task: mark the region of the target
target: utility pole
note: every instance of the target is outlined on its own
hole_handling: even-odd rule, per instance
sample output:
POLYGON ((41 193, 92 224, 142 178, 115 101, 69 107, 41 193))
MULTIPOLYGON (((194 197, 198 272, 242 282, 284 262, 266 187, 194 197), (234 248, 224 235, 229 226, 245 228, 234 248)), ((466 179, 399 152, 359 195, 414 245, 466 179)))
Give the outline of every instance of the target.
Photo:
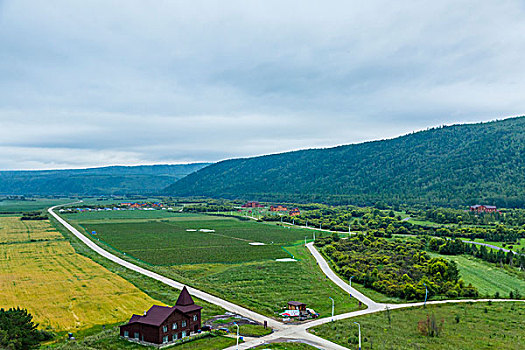
POLYGON ((361 335, 360 324, 356 322, 353 322, 358 325, 359 331, 359 348, 357 349, 361 350, 361 335))
POLYGON ((237 329, 237 337, 236 346, 236 350, 240 349, 239 348, 238 346, 239 344, 239 327, 237 323, 235 322, 233 323, 236 325, 237 329))
POLYGON ((334 321, 333 316, 334 318, 334 308, 335 306, 334 299, 331 297, 328 298, 331 299, 332 303, 332 317, 331 321, 333 322, 334 321))

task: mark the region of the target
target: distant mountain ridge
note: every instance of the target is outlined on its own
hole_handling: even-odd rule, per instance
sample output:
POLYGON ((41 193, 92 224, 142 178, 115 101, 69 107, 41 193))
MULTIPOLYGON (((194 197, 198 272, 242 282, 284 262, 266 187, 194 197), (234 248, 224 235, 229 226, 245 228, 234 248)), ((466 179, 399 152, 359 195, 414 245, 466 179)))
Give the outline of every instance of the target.
POLYGON ((173 182, 210 164, 208 163, 195 163, 191 164, 161 165, 127 166, 116 166, 82 169, 19 171, 0 171, 0 194, 5 195, 102 195, 143 194, 155 194, 173 182))
POLYGON ((461 206, 480 203, 511 207, 525 207, 525 116, 492 122, 446 126, 413 133, 392 139, 320 149, 313 149, 249 158, 227 160, 211 165, 185 177, 165 189, 166 194, 178 196, 199 196, 284 201, 318 201, 332 203, 367 204, 382 202, 393 204, 405 203, 426 205, 461 206))

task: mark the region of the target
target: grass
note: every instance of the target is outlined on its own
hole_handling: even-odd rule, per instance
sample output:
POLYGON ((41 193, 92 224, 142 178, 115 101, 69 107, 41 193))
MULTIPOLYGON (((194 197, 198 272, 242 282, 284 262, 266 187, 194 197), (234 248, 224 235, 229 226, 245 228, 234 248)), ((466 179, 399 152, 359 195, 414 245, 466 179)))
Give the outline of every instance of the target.
POLYGON ((259 346, 253 349, 264 350, 262 349, 284 350, 314 350, 318 348, 311 346, 307 344, 296 342, 287 342, 283 343, 272 343, 259 346))
POLYGON ((510 291, 518 290, 525 291, 525 281, 523 278, 525 273, 511 268, 509 271, 494 264, 489 263, 475 257, 464 255, 451 256, 429 253, 429 255, 442 257, 446 259, 456 261, 461 277, 466 283, 470 283, 477 288, 481 296, 488 296, 493 297, 496 292, 500 293, 501 297, 508 297, 510 291))
POLYGON ((440 305, 429 305, 426 309, 421 307, 417 308, 394 310, 390 311, 390 323, 386 312, 376 313, 318 326, 313 329, 312 333, 349 348, 356 348, 355 342, 357 338, 357 327, 353 322, 361 323, 363 349, 456 349, 460 350, 477 349, 523 349, 525 345, 522 326, 525 322, 525 303, 494 302, 490 303, 464 303, 440 305), (422 335, 418 330, 418 322, 426 320, 433 313, 438 323, 443 320, 442 333, 437 337, 430 337, 422 335))
POLYGON ((49 207, 56 205, 69 203, 75 200, 68 198, 47 198, 35 197, 33 198, 29 198, 26 200, 8 200, 6 199, 0 200, 0 212, 5 213, 13 213, 17 214, 25 212, 36 211, 41 211, 49 207))
MULTIPOLYGON (((271 328, 266 328, 266 329, 261 325, 257 325, 245 324, 239 326, 239 334, 242 336, 255 337, 259 337, 267 335, 273 332, 271 328)), ((237 330, 236 325, 231 325, 233 326, 229 326, 229 330, 232 334, 236 334, 237 330)))
MULTIPOLYGON (((98 333, 94 335, 90 335, 79 341, 73 341, 57 345, 40 347, 44 349, 71 350, 89 349, 106 350, 118 350, 122 349, 127 350, 157 349, 157 347, 140 345, 120 338, 118 334, 118 328, 113 328, 98 333)), ((214 336, 195 340, 190 342, 172 346, 166 348, 181 350, 189 349, 200 350, 219 350, 236 344, 236 339, 222 336, 214 336)))
POLYGON ((118 250, 153 265, 163 265, 209 263, 234 263, 281 258, 290 257, 280 246, 294 242, 304 237, 302 230, 291 230, 269 225, 252 222, 245 222, 230 218, 170 213, 172 220, 158 220, 136 221, 144 216, 143 211, 132 211, 120 212, 105 213, 105 222, 96 221, 96 217, 90 220, 76 221, 87 232, 97 231, 96 238, 118 250), (266 244, 259 246, 251 246, 250 242, 261 242, 266 244), (136 215, 127 220, 120 214, 125 212, 125 216, 136 215), (215 230, 215 232, 200 232, 199 229, 215 230), (186 230, 198 230, 190 232, 186 230))
POLYGON ((54 331, 75 331, 99 324, 111 324, 128 319, 132 313, 140 313, 156 302, 124 279, 114 274, 86 257, 76 254, 72 246, 46 221, 25 222, 13 217, 0 217, 0 241, 10 243, 1 245, 0 254, 0 305, 5 308, 18 306, 27 308, 41 326, 54 331))

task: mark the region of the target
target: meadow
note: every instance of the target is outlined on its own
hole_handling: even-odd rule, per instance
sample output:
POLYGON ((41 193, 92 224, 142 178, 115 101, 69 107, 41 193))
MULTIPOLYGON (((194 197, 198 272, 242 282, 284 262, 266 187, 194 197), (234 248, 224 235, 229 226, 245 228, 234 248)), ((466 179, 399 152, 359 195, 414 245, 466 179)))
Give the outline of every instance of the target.
POLYGON ((525 345, 525 339, 523 335, 523 324, 525 324, 525 303, 515 302, 482 302, 478 303, 463 303, 439 305, 429 305, 425 308, 421 307, 415 308, 394 310, 361 316, 333 323, 328 323, 311 329, 312 333, 349 348, 357 348, 357 341, 358 329, 354 322, 360 323, 362 335, 362 349, 455 349, 459 350, 498 349, 523 349, 525 345), (425 321, 434 315, 438 325, 443 324, 439 336, 432 337, 421 334, 418 328, 418 321, 425 321))
POLYGON ((510 292, 517 290, 524 292, 525 288, 524 272, 521 272, 516 269, 512 269, 509 271, 494 264, 489 263, 474 257, 466 255, 459 255, 453 256, 441 255, 433 253, 428 254, 432 256, 438 256, 446 259, 455 261, 459 270, 460 276, 466 283, 470 283, 477 288, 481 297, 485 296, 494 297, 495 293, 499 293, 501 297, 508 297, 510 292))
POLYGON ((0 301, 0 305, 5 308, 19 306, 28 309, 36 321, 44 328, 56 331, 75 331, 102 324, 112 324, 127 320, 132 314, 141 312, 157 302, 124 279, 112 273, 93 261, 76 253, 70 243, 46 221, 24 222, 17 217, 0 217, 0 301))
POLYGON ((26 200, 10 200, 4 199, 0 200, 0 213, 9 213, 16 214, 24 212, 35 211, 40 211, 52 206, 56 205, 70 203, 76 200, 69 198, 46 198, 36 197, 34 198, 29 198, 26 200))

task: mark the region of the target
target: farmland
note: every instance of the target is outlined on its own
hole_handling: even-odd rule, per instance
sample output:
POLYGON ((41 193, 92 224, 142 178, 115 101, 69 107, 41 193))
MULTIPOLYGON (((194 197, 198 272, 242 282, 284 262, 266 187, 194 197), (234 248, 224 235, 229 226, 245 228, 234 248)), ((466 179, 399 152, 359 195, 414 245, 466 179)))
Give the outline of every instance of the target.
POLYGON ((46 328, 56 331, 68 331, 84 329, 99 324, 112 324, 126 320, 133 313, 141 312, 156 302, 123 278, 113 274, 93 261, 76 253, 70 243, 46 221, 27 222, 15 217, 0 217, 0 306, 5 307, 20 306, 26 308, 33 314, 36 321, 46 328))
MULTIPOLYGON (((137 218, 117 219, 118 212, 73 214, 65 216, 70 220, 76 216, 78 221, 72 220, 74 224, 88 232, 97 231, 91 239, 105 241, 101 245, 128 259, 138 258, 148 263, 147 268, 270 316, 277 317, 289 300, 302 300, 323 316, 327 316, 331 309, 330 295, 336 302, 336 312, 341 313, 357 309, 357 302, 327 280, 317 267, 315 261, 302 244, 293 245, 294 242, 303 242, 305 235, 311 236, 311 231, 288 229, 272 225, 215 216, 171 214, 169 218, 164 217, 155 219, 140 219, 141 213, 137 210, 137 218), (293 255, 299 261, 293 262, 279 262, 274 259, 293 255), (202 228, 212 229, 216 232, 185 231, 202 228), (263 246, 250 246, 249 242, 261 242, 267 244, 263 246)), ((139 265, 144 262, 135 260, 139 265)))
MULTIPOLYGON (((80 221, 79 223, 88 232, 97 231, 97 238, 118 250, 153 265, 165 265, 209 263, 235 263, 291 257, 288 253, 281 249, 281 245, 291 243, 305 237, 300 230, 286 230, 270 225, 263 225, 252 222, 242 222, 235 219, 229 219, 220 217, 184 216, 175 217, 171 220, 162 220, 142 222, 118 222, 100 223, 100 221, 80 221), (266 245, 253 246, 248 243, 261 242, 266 245), (201 232, 200 229, 209 230, 214 232, 201 232)), ((139 210, 139 217, 143 215, 139 210)), ((123 215, 118 212, 116 216, 123 215)))
POLYGON ((367 315, 323 325, 313 329, 312 333, 347 347, 356 347, 358 330, 354 322, 360 323, 362 332, 362 349, 456 349, 460 350, 475 349, 519 349, 525 346, 522 326, 525 322, 525 303, 513 302, 493 302, 491 303, 465 303, 438 305, 429 305, 425 308, 402 309, 367 315), (436 319, 439 325, 443 320, 441 335, 433 337, 422 335, 418 330, 418 321, 427 321, 427 315, 436 319))

